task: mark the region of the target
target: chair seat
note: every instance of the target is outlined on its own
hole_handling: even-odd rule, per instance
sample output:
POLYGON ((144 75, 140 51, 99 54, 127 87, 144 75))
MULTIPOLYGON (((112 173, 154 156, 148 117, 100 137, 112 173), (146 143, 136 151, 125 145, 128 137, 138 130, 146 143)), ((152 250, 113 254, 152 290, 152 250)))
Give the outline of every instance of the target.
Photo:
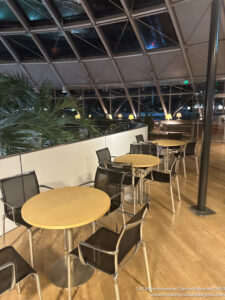
MULTIPOLYGON (((33 226, 29 224, 22 218, 21 212, 21 209, 15 209, 15 219, 17 224, 22 225, 29 229, 30 228, 33 226)), ((12 215, 12 210, 9 210, 6 216, 11 220, 14 222, 13 213, 12 215)))
MULTIPOLYGON (((16 283, 20 282, 22 280, 30 274, 35 273, 37 272, 21 257, 13 247, 9 246, 0 250, 0 265, 2 265, 8 262, 12 262, 15 264, 16 268, 16 283)), ((10 289, 11 284, 12 272, 12 267, 8 267, 0 272, 0 294, 1 294, 5 292, 10 289)))
POLYGON ((153 179, 155 181, 167 183, 171 182, 170 181, 170 174, 164 172, 153 170, 151 171, 153 172, 148 173, 145 178, 146 179, 151 180, 153 179))
MULTIPOLYGON (((82 246, 82 251, 84 259, 85 262, 93 267, 109 274, 114 274, 115 272, 114 259, 114 255, 105 254, 95 250, 82 246)), ((92 245, 103 249, 109 251, 115 251, 118 238, 119 238, 119 234, 112 231, 108 229, 103 227, 104 228, 101 228, 97 231, 89 238, 84 242, 86 242, 92 245)), ((79 257, 78 251, 78 247, 72 251, 71 250, 71 254, 76 256, 79 257)))

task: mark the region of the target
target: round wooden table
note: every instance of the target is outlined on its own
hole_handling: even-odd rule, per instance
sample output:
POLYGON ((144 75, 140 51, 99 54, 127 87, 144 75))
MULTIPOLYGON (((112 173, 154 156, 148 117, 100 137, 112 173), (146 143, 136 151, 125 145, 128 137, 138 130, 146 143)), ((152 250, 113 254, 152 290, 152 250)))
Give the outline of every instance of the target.
POLYGON ((127 154, 125 155, 119 156, 114 159, 114 162, 125 163, 132 163, 135 168, 146 168, 156 166, 160 163, 160 159, 157 157, 152 155, 140 154, 127 154))
POLYGON ((159 139, 161 140, 156 140, 151 142, 158 145, 157 146, 165 147, 166 148, 165 155, 165 169, 167 172, 168 168, 169 154, 169 147, 176 147, 183 146, 187 143, 184 141, 180 140, 164 139, 159 139))
MULTIPOLYGON (((71 187, 65 187, 53 189, 34 196, 27 201, 23 206, 21 211, 23 219, 28 223, 38 228, 64 230, 64 239, 66 255, 62 258, 58 259, 50 268, 49 276, 52 282, 58 286, 63 287, 68 287, 67 278, 67 255, 72 249, 72 228, 82 226, 93 222, 101 217, 109 210, 111 201, 108 195, 102 191, 91 187, 83 186, 75 186, 71 187)), ((93 275, 93 269, 90 267, 80 263, 79 259, 75 259, 73 263, 71 276, 72 280, 72 286, 80 285, 88 280, 93 275)))
POLYGON ((114 159, 114 162, 123 163, 132 163, 134 168, 140 169, 140 199, 141 205, 143 202, 144 195, 143 188, 143 181, 145 173, 144 173, 142 168, 150 168, 159 165, 161 160, 157 157, 152 155, 140 154, 127 154, 125 155, 119 156, 114 159))

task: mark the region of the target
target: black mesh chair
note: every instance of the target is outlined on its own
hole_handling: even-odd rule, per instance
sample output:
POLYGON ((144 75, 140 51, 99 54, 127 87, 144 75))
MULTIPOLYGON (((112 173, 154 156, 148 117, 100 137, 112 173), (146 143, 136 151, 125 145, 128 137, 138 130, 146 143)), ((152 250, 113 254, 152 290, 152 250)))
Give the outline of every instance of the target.
POLYGON ((109 147, 107 147, 96 151, 97 156, 98 158, 99 166, 101 167, 105 167, 106 162, 110 162, 112 161, 112 157, 108 148, 109 147))
POLYGON ((125 173, 106 168, 98 167, 96 171, 94 183, 94 187, 99 189, 103 191, 108 194, 111 199, 111 205, 108 213, 107 214, 111 213, 117 209, 122 205, 122 200, 121 202, 122 196, 122 187, 124 179, 125 173))
POLYGON ((133 188, 134 209, 134 213, 136 212, 137 194, 137 186, 140 180, 140 177, 135 176, 135 172, 134 169, 133 164, 118 163, 112 162, 108 162, 107 164, 106 162, 106 167, 110 169, 114 170, 118 172, 122 172, 125 174, 123 182, 123 187, 130 186, 133 188))
POLYGON ((196 165, 196 172, 198 176, 199 174, 198 159, 196 151, 197 141, 189 141, 185 146, 184 150, 181 153, 182 158, 183 162, 184 178, 186 178, 186 163, 185 161, 187 156, 193 156, 195 157, 196 165))
POLYGON ((161 169, 157 170, 153 170, 147 174, 145 178, 144 177, 144 181, 150 180, 151 181, 155 181, 163 183, 169 183, 170 187, 170 191, 172 204, 172 212, 175 213, 174 200, 172 184, 172 180, 175 179, 176 179, 177 184, 177 188, 179 201, 181 201, 180 190, 178 177, 179 173, 179 156, 175 157, 174 156, 172 160, 169 160, 170 164, 170 166, 168 166, 168 171, 164 171, 163 169, 164 168, 163 165, 159 165, 163 168, 161 169))
POLYGON ((0 295, 1 295, 10 290, 11 290, 17 285, 18 292, 20 293, 20 282, 27 277, 32 275, 36 280, 38 293, 39 297, 40 300, 42 299, 41 294, 40 280, 38 275, 36 271, 23 259, 13 247, 9 246, 4 248, 0 249, 0 295))
POLYGON ((135 136, 136 138, 137 143, 141 143, 144 142, 144 138, 143 135, 137 135, 135 136))
POLYGON ((157 145, 150 143, 132 143, 134 144, 130 144, 130 154, 144 154, 157 156, 157 145))
POLYGON ((117 280, 118 274, 118 268, 121 267, 133 257, 131 256, 125 263, 124 261, 130 251, 134 249, 133 256, 142 244, 144 255, 149 292, 152 292, 150 277, 149 268, 145 243, 142 237, 142 229, 147 211, 150 204, 146 204, 138 213, 131 218, 129 222, 124 225, 119 234, 106 228, 101 228, 97 231, 84 242, 79 243, 78 248, 71 251, 68 257, 68 299, 71 300, 71 275, 70 270, 71 260, 73 256, 79 257, 81 263, 89 265, 96 269, 113 276, 114 278, 114 283, 116 298, 116 300, 120 299, 117 280))
POLYGON ((7 218, 14 222, 17 225, 22 225, 26 227, 29 234, 30 254, 32 268, 34 266, 33 247, 32 238, 31 225, 26 222, 22 217, 21 213, 21 209, 24 203, 30 198, 35 195, 40 193, 40 187, 52 189, 50 187, 43 185, 39 185, 35 171, 30 172, 21 174, 11 177, 5 178, 0 180, 0 187, 2 194, 2 200, 4 207, 4 213, 2 217, 3 223, 3 246, 5 246, 5 218, 7 218))

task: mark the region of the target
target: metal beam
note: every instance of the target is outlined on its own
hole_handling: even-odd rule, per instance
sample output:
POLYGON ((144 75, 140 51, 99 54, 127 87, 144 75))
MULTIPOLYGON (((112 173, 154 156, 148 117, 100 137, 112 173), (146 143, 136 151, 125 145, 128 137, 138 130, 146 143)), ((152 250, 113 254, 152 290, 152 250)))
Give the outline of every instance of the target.
POLYGON ((160 100, 165 116, 167 113, 167 109, 162 96, 161 93, 161 91, 158 79, 152 62, 151 59, 148 55, 147 51, 144 44, 139 32, 136 22, 132 17, 126 0, 120 0, 121 3, 130 22, 134 32, 136 36, 142 51, 142 52, 144 55, 151 74, 152 74, 154 84, 155 84, 160 100))
POLYGON ((207 194, 208 176, 209 162, 210 152, 211 136, 212 124, 213 110, 214 96, 216 76, 217 57, 218 47, 218 41, 220 22, 221 7, 222 3, 221 0, 213 0, 212 4, 211 17, 209 44, 208 60, 207 73, 206 94, 205 99, 204 126, 203 124, 203 137, 201 155, 200 175, 199 180, 198 199, 198 203, 197 210, 203 213, 206 209, 206 200, 207 194))
POLYGON ((98 90, 91 75, 91 74, 88 69, 84 62, 83 62, 80 54, 76 46, 74 41, 71 36, 70 33, 65 31, 62 26, 61 23, 60 17, 57 12, 55 8, 55 5, 49 0, 42 0, 43 6, 44 4, 49 13, 52 17, 58 27, 63 34, 66 40, 70 46, 74 54, 77 58, 84 71, 87 75, 91 84, 92 88, 93 88, 100 103, 105 114, 108 114, 108 111, 98 90))
POLYGON ((33 80, 30 75, 22 64, 17 54, 6 39, 4 39, 6 38, 0 35, 0 40, 3 44, 5 47, 9 52, 16 62, 17 64, 20 68, 24 74, 30 81, 33 85, 35 87, 36 87, 36 83, 33 80))
POLYGON ((35 34, 30 31, 30 28, 28 23, 21 12, 15 4, 16 3, 12 0, 5 0, 6 3, 12 11, 16 16, 20 22, 23 26, 26 31, 30 36, 40 51, 51 68, 59 81, 62 85, 63 87, 66 91, 68 95, 70 95, 70 91, 69 90, 63 81, 63 80, 58 72, 52 63, 49 56, 47 52, 43 46, 39 39, 35 34))
POLYGON ((181 49, 183 57, 184 58, 188 73, 192 83, 194 92, 196 91, 195 84, 194 85, 193 75, 189 61, 186 51, 185 46, 181 32, 176 16, 174 9, 171 4, 170 1, 171 0, 165 0, 166 6, 167 4, 168 11, 170 15, 175 31, 177 35, 178 39, 181 49))
POLYGON ((124 90, 125 90, 126 96, 128 100, 132 110, 132 112, 135 118, 137 117, 136 111, 134 107, 132 99, 127 88, 121 72, 118 65, 114 58, 112 54, 112 52, 100 27, 97 26, 94 16, 86 0, 81 0, 81 3, 92 24, 96 31, 100 39, 104 46, 111 61, 113 66, 122 85, 124 90))

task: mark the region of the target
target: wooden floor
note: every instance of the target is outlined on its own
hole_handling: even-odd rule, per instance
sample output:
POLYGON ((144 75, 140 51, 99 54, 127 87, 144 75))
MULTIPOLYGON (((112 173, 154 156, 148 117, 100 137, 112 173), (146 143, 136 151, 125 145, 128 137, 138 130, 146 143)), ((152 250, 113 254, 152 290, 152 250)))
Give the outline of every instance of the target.
MULTIPOLYGON (((144 262, 141 249, 129 264, 120 270, 118 278, 121 300, 138 300, 153 299, 155 294, 164 295, 163 299, 181 299, 181 295, 173 297, 168 294, 217 294, 222 292, 215 288, 225 286, 224 280, 225 274, 225 144, 219 143, 214 143, 211 148, 211 156, 209 178, 207 206, 215 211, 215 215, 204 217, 198 217, 189 210, 190 206, 196 204, 197 200, 198 177, 196 177, 194 159, 190 158, 187 162, 187 180, 183 178, 182 165, 180 180, 182 201, 179 203, 176 192, 176 187, 174 183, 176 215, 171 214, 171 204, 168 185, 164 184, 154 183, 151 188, 151 200, 152 204, 144 228, 144 238, 146 242, 152 282, 154 290, 151 297, 147 291, 137 290, 146 285, 146 278, 144 262), (200 288, 212 288, 212 291, 198 290, 200 288)), ((63 236, 62 232, 44 230, 41 235, 38 231, 34 236, 34 243, 36 267, 40 275, 43 299, 52 300, 62 300, 67 299, 67 290, 56 287, 47 279, 47 271, 56 258, 63 254, 63 236)), ((96 271, 92 278, 84 285, 73 289, 73 299, 82 300, 111 300, 115 299, 112 277, 96 271)), ((7 234, 7 244, 13 245, 25 259, 29 260, 28 236, 26 230, 21 227, 7 234)), ((16 290, 7 293, 0 298, 4 300, 11 300, 20 299, 33 300, 38 299, 35 282, 31 278, 23 281, 21 294, 19 297, 16 290)), ((75 244, 89 235, 92 230, 90 226, 84 226, 75 233, 75 244)), ((115 221, 113 216, 103 222, 109 226, 115 221)), ((218 295, 213 299, 219 299, 218 295)))

